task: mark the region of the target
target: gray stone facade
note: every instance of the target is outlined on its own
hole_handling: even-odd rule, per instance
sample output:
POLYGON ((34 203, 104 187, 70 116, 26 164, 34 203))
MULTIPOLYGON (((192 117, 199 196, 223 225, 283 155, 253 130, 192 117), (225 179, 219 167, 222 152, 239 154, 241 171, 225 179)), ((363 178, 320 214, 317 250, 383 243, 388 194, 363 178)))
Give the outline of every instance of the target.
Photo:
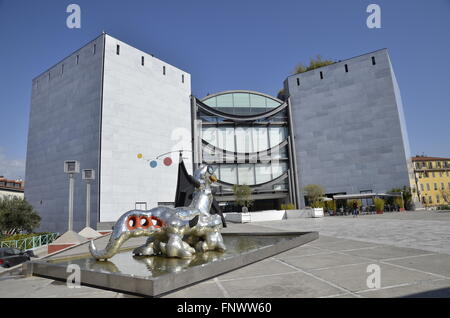
POLYGON ((318 184, 325 188, 327 193, 359 193, 363 191, 384 192, 396 187, 411 186, 412 171, 409 161, 410 156, 400 94, 386 48, 324 67, 288 77, 285 82, 285 89, 289 97, 292 110, 300 189, 309 184, 318 184))
MULTIPOLYGON (((96 169, 96 179, 91 186, 91 226, 95 228, 98 221, 114 221, 124 212, 135 207, 135 201, 147 202, 148 209, 160 202, 173 202, 177 173, 177 154, 172 154, 173 164, 165 167, 160 159, 157 168, 150 168, 148 163, 158 155, 174 149, 191 149, 190 78, 189 74, 108 35, 103 34, 33 80, 27 151, 25 197, 32 204, 42 217, 40 230, 66 232, 68 222, 68 177, 63 170, 64 160, 80 160, 80 169, 96 169), (138 153, 144 154, 143 159, 136 158, 138 153)), ((74 230, 79 232, 85 225, 86 186, 79 173, 75 179, 74 214, 74 230)))

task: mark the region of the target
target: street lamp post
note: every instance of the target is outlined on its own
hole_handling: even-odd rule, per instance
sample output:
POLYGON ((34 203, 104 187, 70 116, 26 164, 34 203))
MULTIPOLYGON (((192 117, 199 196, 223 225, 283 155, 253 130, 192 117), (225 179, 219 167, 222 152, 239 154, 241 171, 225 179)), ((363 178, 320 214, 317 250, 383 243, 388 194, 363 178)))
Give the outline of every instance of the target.
POLYGON ((90 228, 90 206, 91 182, 93 180, 95 180, 95 170, 93 169, 83 169, 82 174, 82 179, 87 181, 86 182, 86 228, 90 228))
POLYGON ((74 192, 74 182, 75 174, 79 173, 80 169, 79 168, 79 161, 73 160, 66 160, 64 163, 64 172, 68 174, 69 176, 69 191, 68 212, 69 216, 68 217, 68 231, 73 231, 73 214, 74 192))

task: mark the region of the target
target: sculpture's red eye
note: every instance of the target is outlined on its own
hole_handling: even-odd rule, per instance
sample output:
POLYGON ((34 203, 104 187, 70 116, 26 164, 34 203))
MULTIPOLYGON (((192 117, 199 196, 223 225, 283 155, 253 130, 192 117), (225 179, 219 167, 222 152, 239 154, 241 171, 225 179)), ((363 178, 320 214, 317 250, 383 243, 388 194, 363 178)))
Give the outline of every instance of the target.
POLYGON ((141 228, 145 229, 149 227, 149 226, 153 224, 152 223, 150 219, 146 216, 141 216, 139 219, 139 224, 141 228))
POLYGON ((165 223, 160 219, 156 217, 152 216, 153 217, 150 217, 152 225, 156 228, 158 228, 162 227, 165 223))
POLYGON ((132 215, 133 216, 129 216, 126 223, 127 225, 128 230, 132 230, 136 228, 137 227, 139 223, 138 222, 138 218, 136 216, 132 215))

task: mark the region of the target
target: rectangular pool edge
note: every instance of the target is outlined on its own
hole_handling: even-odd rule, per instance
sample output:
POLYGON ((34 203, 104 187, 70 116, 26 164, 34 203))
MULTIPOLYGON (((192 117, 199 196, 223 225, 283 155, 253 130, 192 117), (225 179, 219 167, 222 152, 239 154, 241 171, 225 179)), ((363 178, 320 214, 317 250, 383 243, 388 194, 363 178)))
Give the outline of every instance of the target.
MULTIPOLYGON (((156 277, 143 277, 120 273, 108 273, 94 270, 80 269, 80 281, 81 285, 114 291, 150 297, 157 297, 192 285, 254 263, 308 243, 319 238, 319 232, 259 232, 257 233, 223 233, 224 236, 296 236, 294 237, 260 249, 245 252, 233 257, 189 268, 177 273, 169 273, 156 277)), ((65 282, 72 271, 67 272, 67 265, 54 263, 39 260, 28 262, 24 265, 24 272, 26 276, 36 276, 53 279, 65 282)))

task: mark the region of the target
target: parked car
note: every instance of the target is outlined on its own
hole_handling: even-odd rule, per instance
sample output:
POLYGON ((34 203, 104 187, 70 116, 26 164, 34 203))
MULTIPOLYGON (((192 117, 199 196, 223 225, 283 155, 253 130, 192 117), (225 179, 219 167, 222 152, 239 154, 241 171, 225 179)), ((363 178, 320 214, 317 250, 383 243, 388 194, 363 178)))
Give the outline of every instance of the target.
POLYGON ((33 252, 34 251, 22 251, 18 249, 14 248, 0 248, 0 266, 7 268, 17 265, 30 260, 31 258, 32 257, 36 257, 33 252))

